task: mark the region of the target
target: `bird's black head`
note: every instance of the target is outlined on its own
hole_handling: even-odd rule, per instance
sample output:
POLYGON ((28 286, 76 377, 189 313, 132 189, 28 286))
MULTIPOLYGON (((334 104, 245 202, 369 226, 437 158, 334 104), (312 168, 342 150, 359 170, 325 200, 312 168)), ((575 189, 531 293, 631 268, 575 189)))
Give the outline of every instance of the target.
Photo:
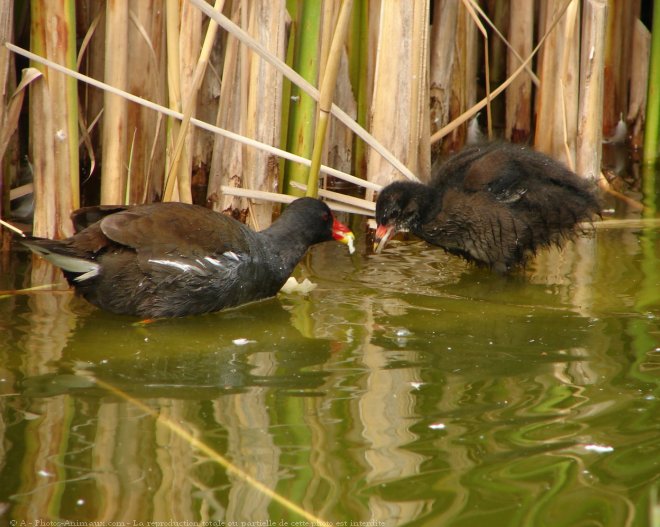
POLYGON ((414 231, 422 221, 424 212, 428 204, 428 188, 424 185, 412 182, 403 181, 393 183, 385 187, 379 195, 376 205, 376 215, 377 227, 374 248, 375 252, 381 252, 388 240, 398 231, 414 231))
POLYGON ((297 199, 287 206, 281 218, 284 224, 293 226, 292 230, 303 232, 309 237, 308 243, 313 244, 325 241, 336 240, 349 245, 349 250, 353 247, 354 236, 348 227, 336 219, 328 206, 323 202, 317 199, 306 197, 297 199))

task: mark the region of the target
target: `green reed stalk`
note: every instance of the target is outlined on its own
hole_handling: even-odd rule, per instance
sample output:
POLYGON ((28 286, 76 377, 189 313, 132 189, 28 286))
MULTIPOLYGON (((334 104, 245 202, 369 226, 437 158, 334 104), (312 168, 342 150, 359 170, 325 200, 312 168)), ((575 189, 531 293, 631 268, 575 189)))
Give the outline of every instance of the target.
MULTIPOLYGON (((319 37, 321 26, 322 2, 303 2, 297 7, 296 46, 294 54, 294 69, 309 82, 316 85, 319 71, 319 37)), ((287 146, 288 151, 306 158, 310 158, 313 148, 313 139, 317 108, 316 101, 294 85, 291 91, 291 100, 287 146)), ((297 163, 287 163, 285 169, 283 189, 285 193, 299 196, 304 195, 302 191, 291 186, 290 182, 295 181, 303 184, 307 184, 308 168, 297 163)))
POLYGON ((650 67, 648 81, 646 120, 644 139, 643 164, 656 164, 660 155, 660 85, 657 80, 660 79, 660 0, 655 0, 654 5, 653 14, 650 67))
POLYGON ((326 67, 324 73, 320 92, 318 120, 316 129, 306 194, 310 197, 317 197, 320 167, 327 126, 330 115, 342 51, 350 24, 350 17, 354 0, 344 0, 342 4, 331 46, 326 67))
MULTIPOLYGON (((357 0, 353 13, 353 22, 349 39, 349 72, 351 84, 356 97, 357 109, 357 121, 361 126, 366 127, 368 111, 367 77, 368 73, 368 24, 369 20, 368 13, 368 0, 357 0)), ((362 179, 366 179, 366 157, 367 149, 364 141, 357 136, 354 136, 353 161, 353 174, 362 179)))

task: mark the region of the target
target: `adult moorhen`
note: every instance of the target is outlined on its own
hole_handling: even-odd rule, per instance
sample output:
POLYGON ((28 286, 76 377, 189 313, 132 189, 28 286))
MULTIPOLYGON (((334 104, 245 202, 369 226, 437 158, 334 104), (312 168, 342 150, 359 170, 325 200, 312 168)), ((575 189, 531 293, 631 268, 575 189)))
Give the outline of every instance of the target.
POLYGON ((374 248, 378 253, 397 231, 408 231, 428 242, 477 264, 502 272, 523 264, 540 248, 561 243, 574 232, 579 222, 590 220, 601 210, 593 183, 581 178, 558 162, 543 154, 522 146, 505 143, 492 142, 468 147, 435 168, 429 185, 410 182, 395 182, 382 189, 376 204, 377 227, 374 248))
POLYGON ((230 217, 199 206, 177 203, 158 203, 126 207, 87 207, 73 213, 74 225, 80 227, 96 221, 68 239, 57 241, 32 237, 21 241, 33 251, 62 269, 68 282, 89 302, 107 311, 146 318, 175 317, 211 312, 273 296, 277 293, 311 245, 334 239, 347 243, 352 242, 353 234, 346 226, 336 220, 326 204, 313 198, 302 198, 293 202, 271 226, 258 233, 230 217))

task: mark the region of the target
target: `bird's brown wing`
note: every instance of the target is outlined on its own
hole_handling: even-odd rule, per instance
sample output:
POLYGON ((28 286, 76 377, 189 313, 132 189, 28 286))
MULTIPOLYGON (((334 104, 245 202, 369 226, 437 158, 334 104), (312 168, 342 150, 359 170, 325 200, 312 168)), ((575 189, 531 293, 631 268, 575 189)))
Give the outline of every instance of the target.
POLYGON ((105 217, 100 223, 100 228, 105 236, 116 243, 144 251, 156 251, 162 254, 172 251, 180 254, 199 255, 222 253, 227 251, 244 252, 250 250, 246 234, 249 230, 241 223, 229 217, 204 208, 180 203, 161 203, 134 207, 105 217))

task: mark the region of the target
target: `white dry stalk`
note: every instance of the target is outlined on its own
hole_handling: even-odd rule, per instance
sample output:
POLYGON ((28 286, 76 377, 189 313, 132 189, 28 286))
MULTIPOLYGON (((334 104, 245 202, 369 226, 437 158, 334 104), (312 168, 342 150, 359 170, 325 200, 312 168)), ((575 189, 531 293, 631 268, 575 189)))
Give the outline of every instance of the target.
POLYGON ((576 170, 579 175, 594 180, 598 178, 601 170, 602 116, 603 111, 604 47, 608 8, 606 0, 586 0, 582 45, 583 49, 580 82, 577 148, 576 170))
MULTIPOLYGON (((183 114, 111 86, 53 62, 13 44, 5 42, 5 46, 13 52, 29 59, 46 65, 51 68, 105 91, 121 96, 130 101, 161 113, 166 116, 182 120, 183 114)), ((310 166, 310 160, 240 135, 192 117, 190 123, 201 128, 221 135, 237 142, 263 150, 288 160, 310 166)), ((383 186, 366 181, 341 171, 322 165, 321 171, 327 174, 371 190, 380 190, 383 186)))
MULTIPOLYGON (((280 71, 287 78, 315 100, 319 101, 319 91, 291 68, 276 57, 269 53, 266 49, 247 33, 222 14, 214 11, 212 7, 203 0, 188 0, 235 37, 247 45, 280 71)), ((382 156, 406 177, 414 181, 419 179, 387 149, 340 108, 332 104, 332 114, 341 121, 382 156)))

